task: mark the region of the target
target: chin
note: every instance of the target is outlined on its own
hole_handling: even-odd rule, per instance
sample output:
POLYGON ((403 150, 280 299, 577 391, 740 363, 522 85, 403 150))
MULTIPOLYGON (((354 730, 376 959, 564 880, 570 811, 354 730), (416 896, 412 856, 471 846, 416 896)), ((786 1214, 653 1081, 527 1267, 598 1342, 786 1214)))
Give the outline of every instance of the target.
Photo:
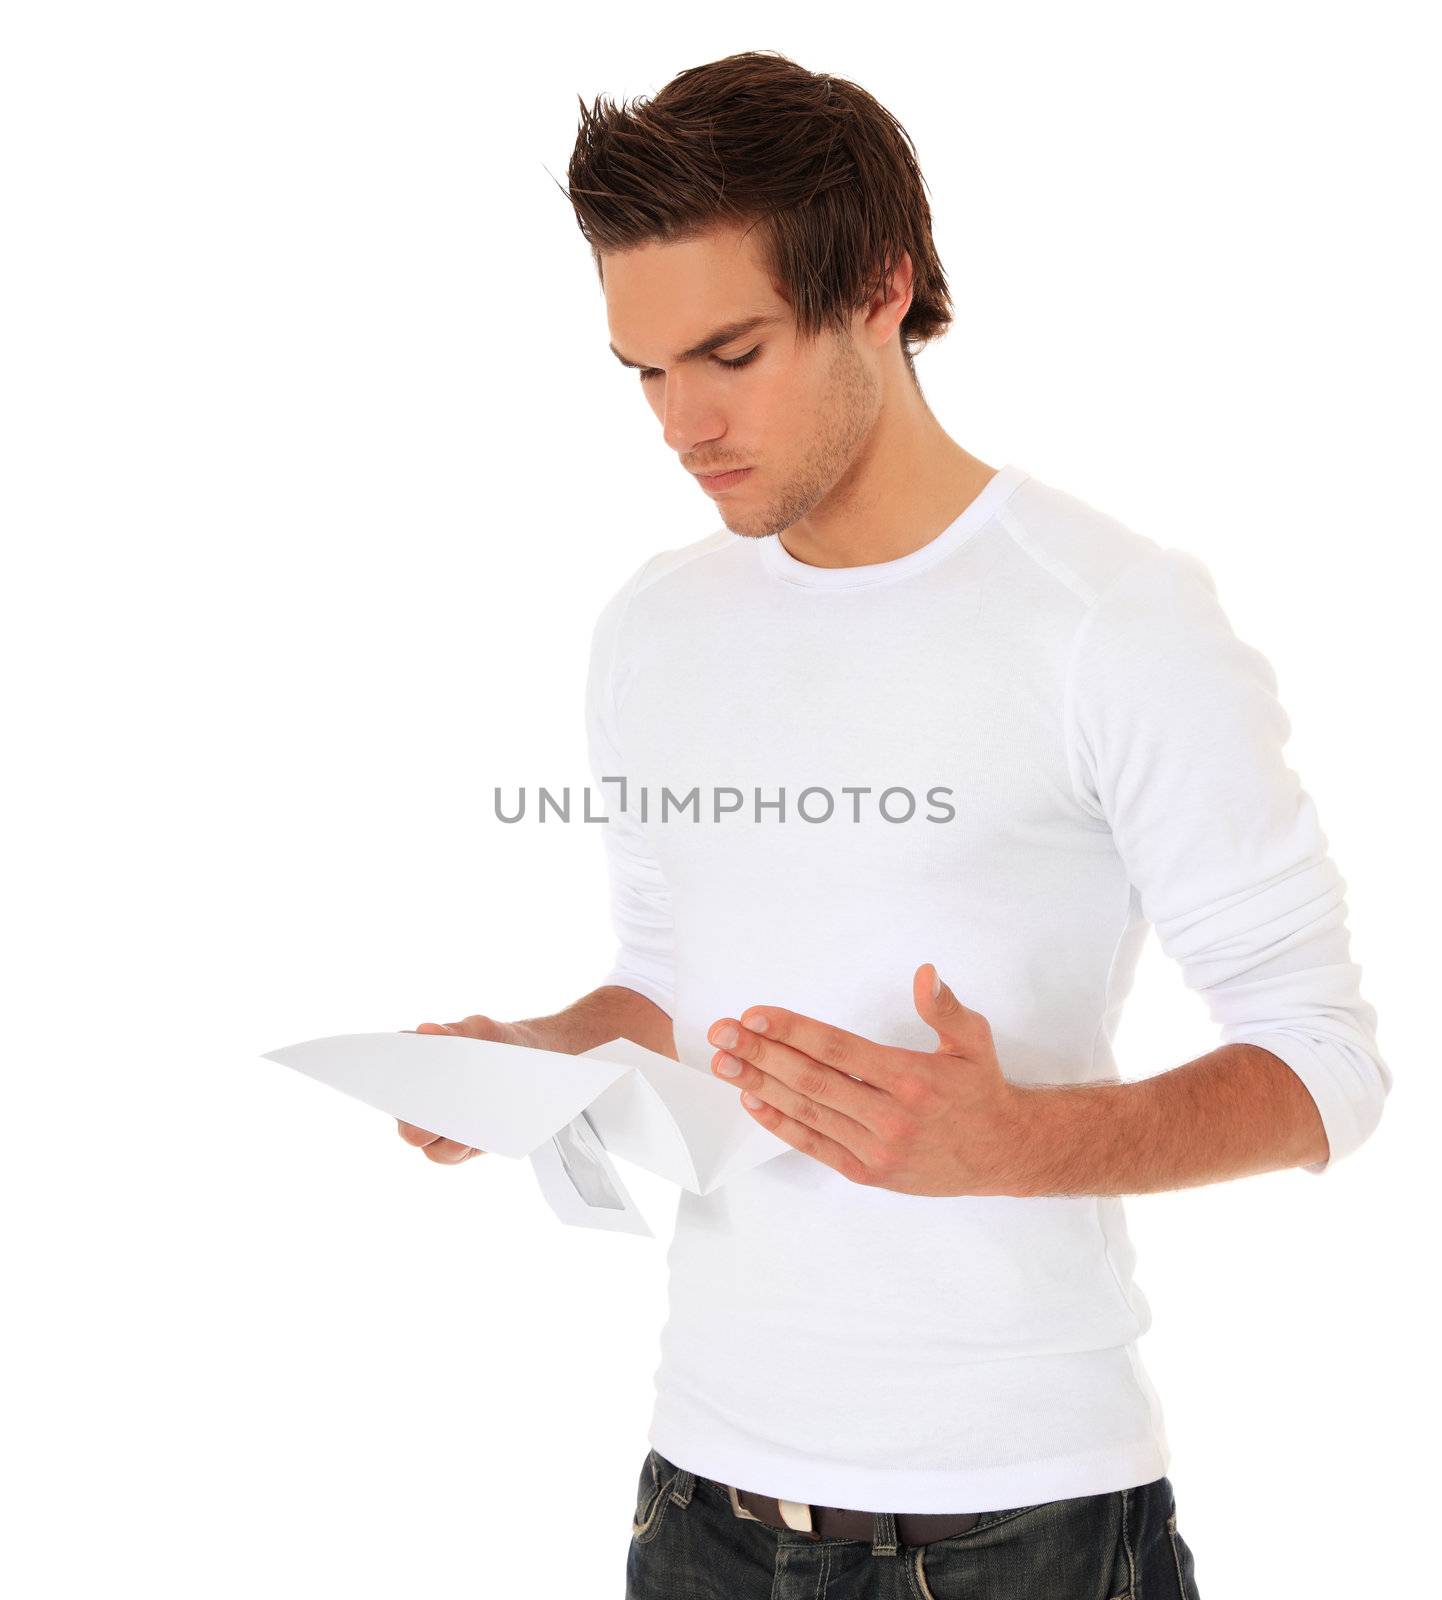
POLYGON ((753 510, 749 514, 741 512, 739 507, 733 507, 718 505, 717 509, 723 523, 732 534, 747 537, 763 537, 773 531, 769 524, 753 510))

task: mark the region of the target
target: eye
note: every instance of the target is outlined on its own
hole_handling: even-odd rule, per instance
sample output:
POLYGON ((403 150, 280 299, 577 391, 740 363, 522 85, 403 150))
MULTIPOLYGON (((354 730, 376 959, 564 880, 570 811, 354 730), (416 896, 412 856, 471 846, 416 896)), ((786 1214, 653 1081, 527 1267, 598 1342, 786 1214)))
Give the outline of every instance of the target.
MULTIPOLYGON (((710 358, 719 366, 732 370, 736 370, 747 366, 760 355, 762 347, 758 346, 740 357, 729 359, 714 356, 710 358)), ((661 369, 641 368, 637 374, 642 381, 661 375, 661 369)))

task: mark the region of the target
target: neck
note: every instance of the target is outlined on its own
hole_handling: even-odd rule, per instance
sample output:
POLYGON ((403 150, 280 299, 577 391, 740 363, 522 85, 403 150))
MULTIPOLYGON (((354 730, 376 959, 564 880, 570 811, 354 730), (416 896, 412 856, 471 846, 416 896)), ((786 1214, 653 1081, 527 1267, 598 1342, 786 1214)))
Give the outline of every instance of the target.
POLYGON ((905 395, 883 407, 873 432, 845 475, 819 505, 780 535, 784 549, 798 560, 819 567, 844 567, 884 562, 901 557, 931 541, 963 512, 996 470, 962 448, 944 431, 908 378, 905 395))

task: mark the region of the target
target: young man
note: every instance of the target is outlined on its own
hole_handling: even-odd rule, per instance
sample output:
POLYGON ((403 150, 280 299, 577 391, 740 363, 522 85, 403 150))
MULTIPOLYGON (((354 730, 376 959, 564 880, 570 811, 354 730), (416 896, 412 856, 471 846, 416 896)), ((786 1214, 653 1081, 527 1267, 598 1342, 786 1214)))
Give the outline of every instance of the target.
MULTIPOLYGON (((1135 1349, 1149 1322, 1119 1197, 1299 1166, 1320 1174, 1371 1133, 1390 1082, 1350 957, 1343 888, 1311 803, 1281 754, 1289 729, 1267 661, 1232 633, 1205 567, 1011 465, 989 466, 951 440, 921 397, 908 348, 944 332, 950 312, 921 183, 903 132, 864 91, 763 51, 685 72, 644 108, 586 114, 569 190, 601 275, 613 351, 633 373, 681 468, 694 474, 725 526, 648 559, 611 598, 595 627, 587 701, 592 766, 604 795, 618 957, 599 989, 555 1016, 510 1024, 475 1016, 454 1029, 573 1053, 624 1036, 714 1073, 791 1149, 706 1196, 681 1193, 669 1262, 670 1306, 627 1568, 632 1599, 715 1592, 759 1600, 820 1595, 1056 1599, 1197 1593, 1193 1556, 1178 1530, 1161 1409, 1135 1349), (1149 925, 1223 1028, 1220 1049, 1139 1082, 1120 1082, 1109 1044, 1149 925)), ((403 1126, 438 1161, 474 1153, 403 1126)))

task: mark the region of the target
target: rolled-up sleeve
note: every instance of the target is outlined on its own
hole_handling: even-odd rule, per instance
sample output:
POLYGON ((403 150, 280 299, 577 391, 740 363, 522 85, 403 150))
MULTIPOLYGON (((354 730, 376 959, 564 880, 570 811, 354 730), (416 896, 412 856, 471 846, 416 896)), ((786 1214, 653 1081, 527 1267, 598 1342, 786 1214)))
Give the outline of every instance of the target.
POLYGON ((1344 880, 1331 859, 1315 806, 1282 755, 1291 730, 1268 659, 1234 633, 1206 565, 1187 551, 1159 547, 1131 563, 1090 602, 1078 625, 1067 674, 1066 717, 1073 789, 1081 805, 1110 828, 1118 853, 1165 953, 1179 964, 1186 983, 1203 997, 1225 1043, 1248 1042, 1274 1053, 1295 1072, 1315 1100, 1329 1142, 1328 1157, 1303 1169, 1318 1175, 1359 1146, 1375 1129, 1393 1079, 1375 1040, 1376 1014, 1360 993, 1361 968, 1351 958, 1344 880))
POLYGON ((608 820, 598 825, 605 841, 612 923, 618 941, 611 969, 600 983, 631 988, 674 1016, 673 935, 670 892, 660 866, 631 810, 620 807, 621 787, 614 779, 626 779, 626 792, 631 793, 630 772, 620 746, 615 699, 616 658, 629 603, 646 570, 643 565, 601 611, 593 631, 586 690, 585 715, 589 763, 595 784, 593 811, 605 811, 608 820))

